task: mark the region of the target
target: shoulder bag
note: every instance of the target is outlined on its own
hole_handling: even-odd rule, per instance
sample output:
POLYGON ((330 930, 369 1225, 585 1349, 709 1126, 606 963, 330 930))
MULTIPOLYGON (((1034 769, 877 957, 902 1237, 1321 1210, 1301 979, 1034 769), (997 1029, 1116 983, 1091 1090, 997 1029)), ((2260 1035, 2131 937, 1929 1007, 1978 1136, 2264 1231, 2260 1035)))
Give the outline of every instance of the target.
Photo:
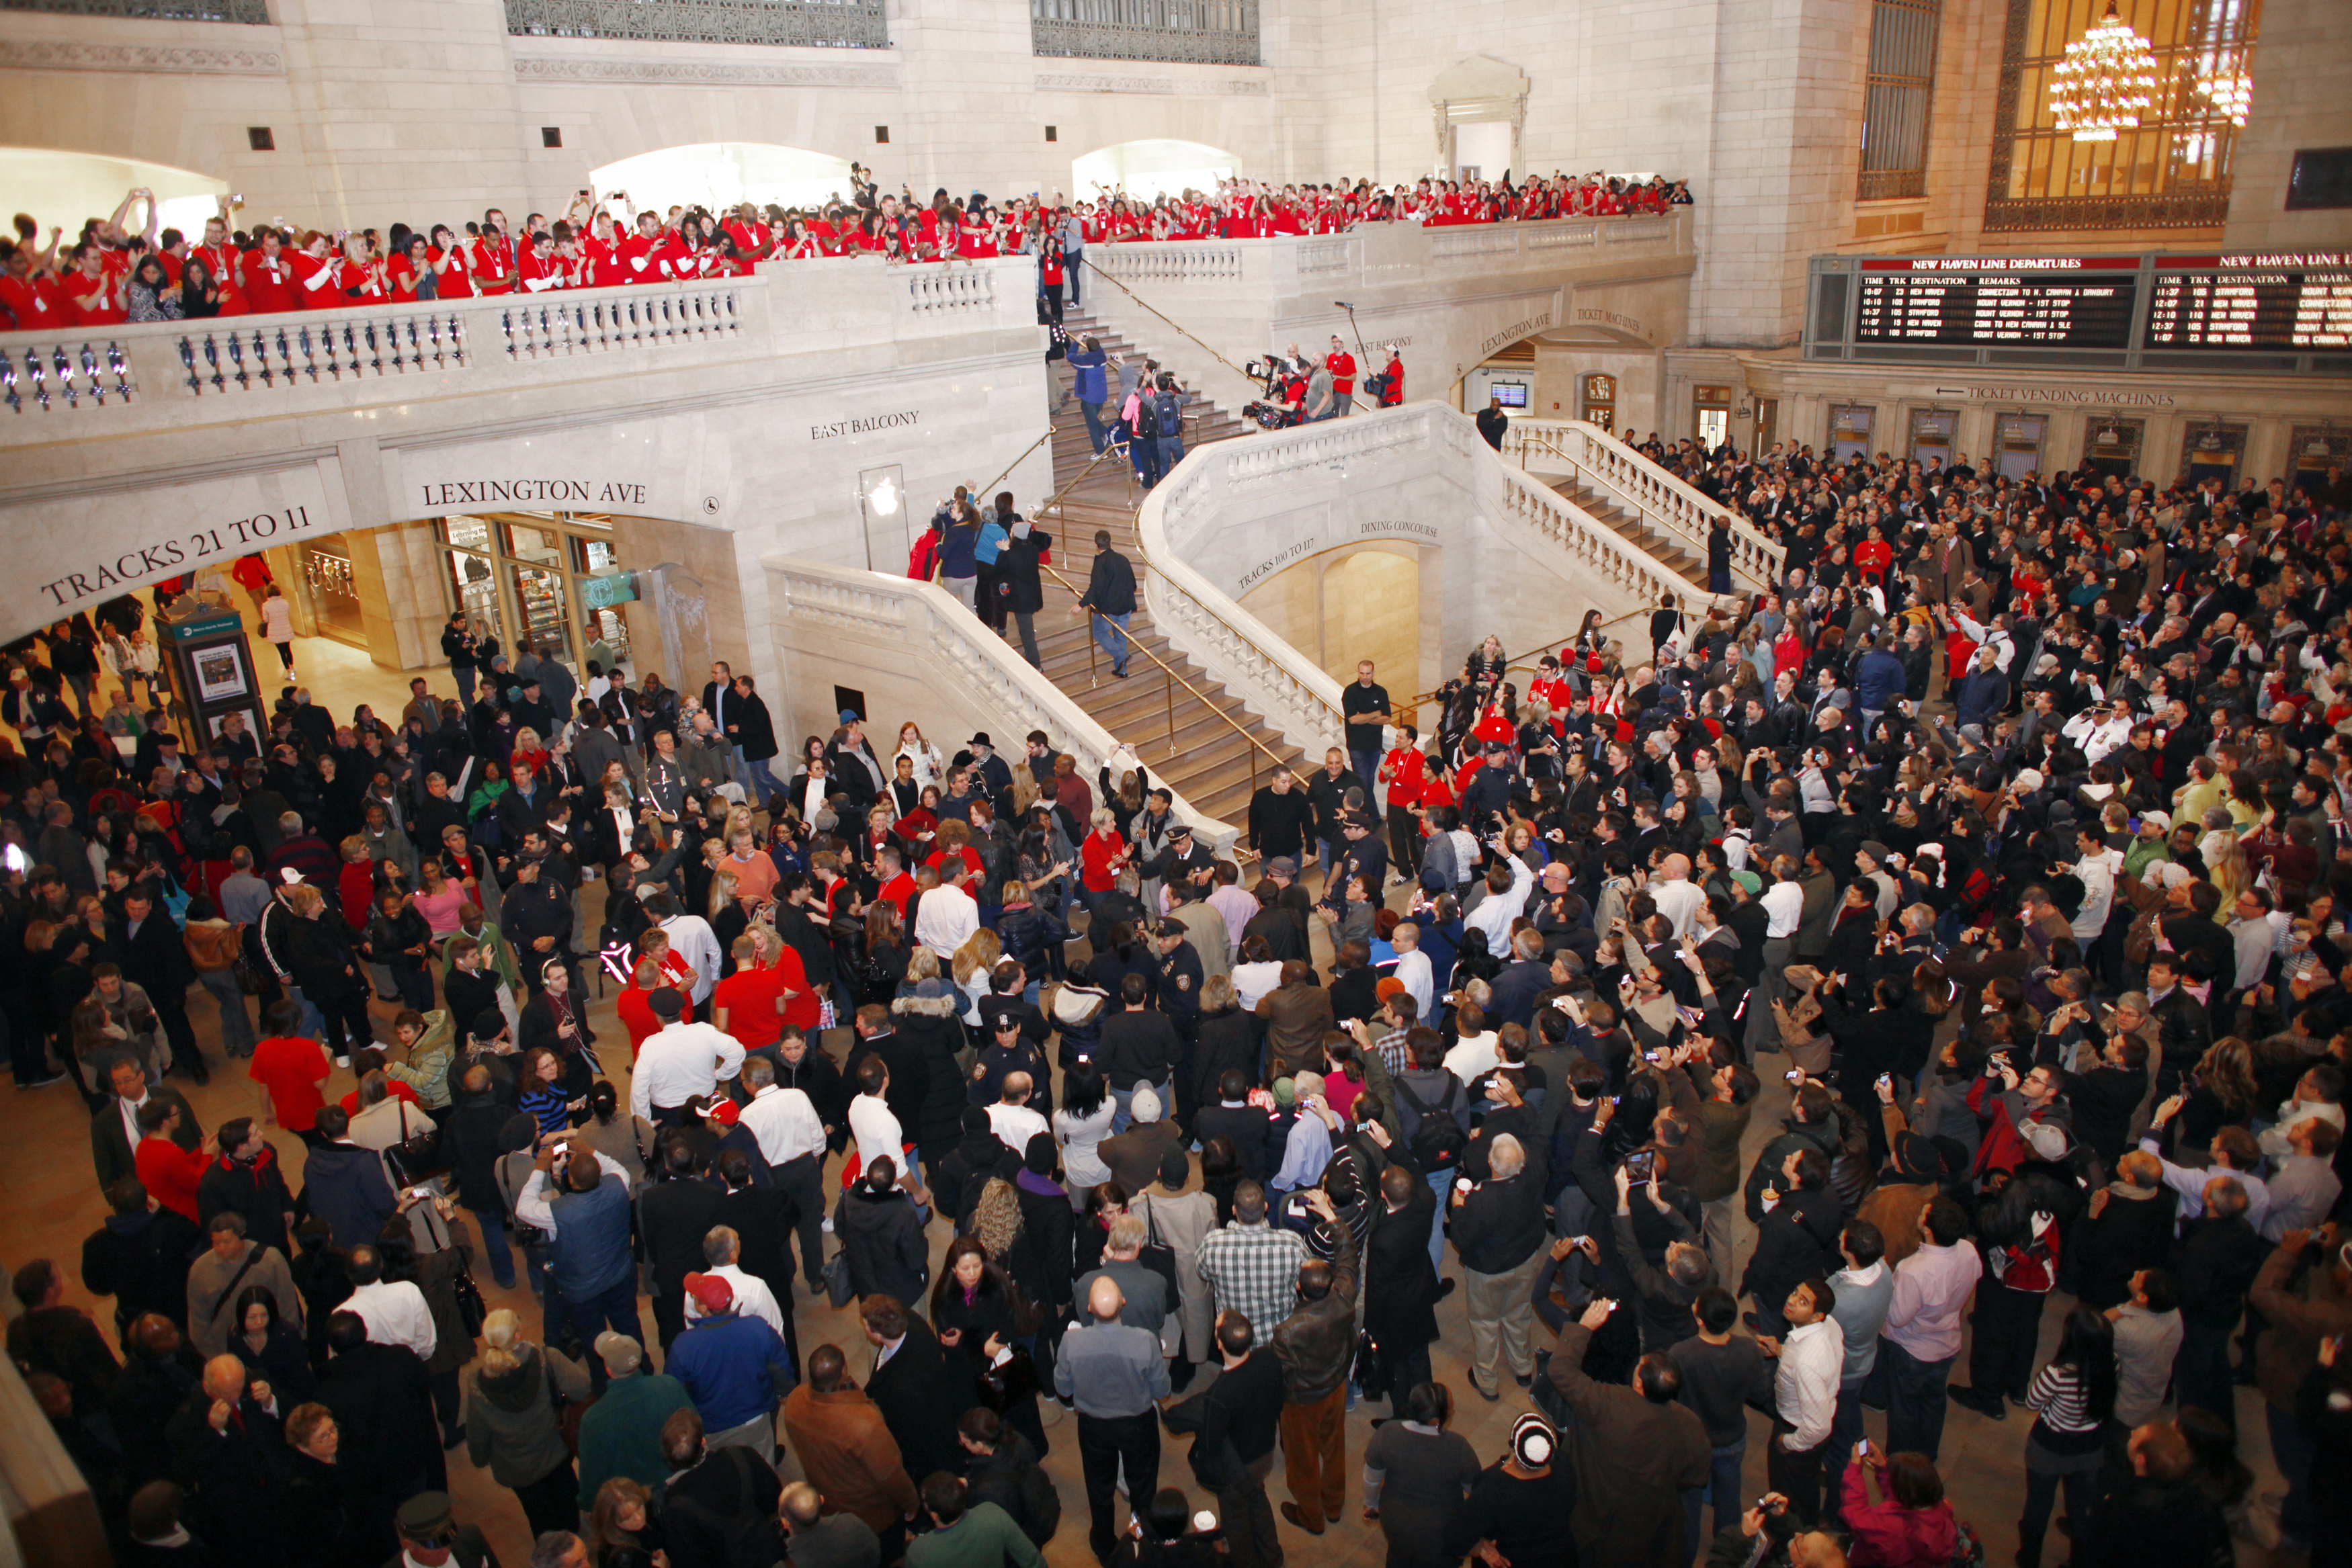
POLYGON ((450 1171, 452 1162, 445 1149, 441 1128, 429 1121, 425 1129, 411 1134, 406 1122, 406 1100, 399 1100, 402 1140, 384 1151, 385 1159, 402 1186, 417 1186, 450 1171))

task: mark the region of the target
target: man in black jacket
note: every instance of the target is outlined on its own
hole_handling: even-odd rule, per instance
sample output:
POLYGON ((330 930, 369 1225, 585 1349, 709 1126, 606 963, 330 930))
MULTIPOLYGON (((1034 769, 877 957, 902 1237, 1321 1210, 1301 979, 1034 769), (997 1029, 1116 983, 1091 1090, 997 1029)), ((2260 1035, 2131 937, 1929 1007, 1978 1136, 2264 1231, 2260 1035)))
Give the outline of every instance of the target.
POLYGON ((972 1402, 974 1391, 958 1369, 969 1364, 962 1356, 951 1367, 930 1324, 892 1296, 868 1295, 858 1309, 866 1340, 877 1348, 876 1364, 866 1381, 866 1392, 897 1441, 908 1474, 928 1476, 937 1469, 956 1470, 961 1451, 955 1421, 972 1402))
POLYGON ((2172 1270, 2179 1291, 2183 1338, 2175 1368, 2175 1392, 2181 1406, 2194 1405, 2231 1420, 2235 1406, 2228 1338, 2243 1313, 2250 1291, 2268 1250, 2246 1218, 2248 1200, 2244 1186, 2225 1173, 2208 1179, 2203 1191, 2204 1215, 2185 1227, 2173 1253, 2172 1270))
POLYGON ((1111 657, 1113 675, 1127 678, 1129 647, 1127 628, 1136 606, 1136 580, 1130 561, 1113 549, 1108 530, 1097 530, 1095 536, 1096 548, 1088 584, 1071 613, 1089 613, 1093 637, 1111 657))
POLYGON ((1391 1417, 1402 1417, 1411 1389, 1433 1377, 1428 1346, 1440 1335, 1433 1307, 1453 1286, 1438 1280, 1428 1245, 1437 1200, 1423 1174, 1404 1163, 1400 1149, 1389 1146, 1388 1134, 1377 1121, 1364 1124, 1365 1134, 1387 1149, 1388 1161, 1378 1176, 1381 1208, 1375 1214, 1366 1245, 1364 1326, 1379 1347, 1385 1364, 1391 1417))
MULTIPOLYGON (((168 1424, 173 1479, 192 1493, 189 1518, 209 1547, 224 1554, 221 1561, 255 1563, 280 1561, 276 1507, 283 1494, 289 1461, 281 1424, 284 1406, 266 1385, 248 1381, 246 1366, 231 1354, 206 1362, 201 1382, 168 1424)), ((359 1464, 359 1455, 346 1447, 344 1464, 359 1464)), ((418 1387, 424 1389, 425 1375, 421 1362, 416 1366, 418 1387)), ((440 1451, 437 1440, 426 1441, 437 1460, 440 1451)), ((393 1353, 415 1360, 413 1352, 396 1347, 393 1353)))
POLYGON ((1286 1487, 1293 1500, 1281 1505, 1282 1516, 1316 1537, 1342 1518, 1346 1487, 1344 1416, 1346 1386, 1354 1352, 1359 1254, 1354 1230, 1339 1220, 1329 1196, 1318 1187, 1305 1189, 1301 1195, 1320 1220, 1309 1248, 1331 1252, 1331 1259, 1312 1258, 1299 1267, 1297 1309, 1276 1326, 1270 1339, 1282 1372, 1284 1392, 1280 1420, 1286 1487))
POLYGON ((1296 776, 1286 768, 1277 770, 1267 784, 1256 789, 1247 809, 1247 844, 1262 860, 1284 857, 1297 860, 1307 852, 1307 831, 1313 820, 1313 808, 1305 791, 1297 787, 1296 776))
POLYGON ((1271 1113, 1248 1103, 1249 1079, 1241 1070, 1232 1068, 1221 1075, 1217 1087, 1217 1103, 1202 1109, 1195 1117, 1194 1133, 1204 1145, 1214 1137, 1224 1136, 1232 1143, 1244 1179, 1263 1183, 1269 1175, 1280 1149, 1274 1137, 1271 1113))
POLYGON ((124 977, 144 989, 171 1044, 174 1070, 188 1072, 200 1085, 209 1082, 209 1075, 184 1009, 185 993, 196 977, 178 925, 155 902, 152 883, 140 879, 123 889, 121 918, 110 922, 109 938, 118 953, 124 977))
POLYGON ((159 1314, 177 1325, 185 1323, 186 1283, 193 1256, 203 1242, 202 1233, 181 1214, 157 1205, 134 1176, 112 1183, 106 1193, 112 1211, 102 1227, 85 1239, 81 1256, 82 1282, 93 1295, 114 1296, 117 1331, 128 1328, 141 1314, 159 1314))
POLYGON ((1468 1281, 1466 1291, 1472 1344, 1470 1381, 1489 1402, 1499 1398, 1500 1365, 1505 1363, 1522 1388, 1533 1381, 1532 1282, 1544 1253, 1543 1189, 1539 1176, 1529 1172, 1525 1145, 1507 1131, 1485 1141, 1487 1177, 1465 1192, 1458 1186, 1452 1199, 1454 1239, 1468 1281))
POLYGON ((219 1155, 205 1171, 198 1186, 198 1225, 206 1227, 220 1211, 234 1210, 245 1218, 247 1237, 289 1257, 293 1253, 289 1234, 297 1207, 273 1147, 258 1134, 250 1117, 238 1117, 224 1123, 217 1131, 219 1155))
POLYGON ((1283 1370, 1272 1348, 1258 1344, 1249 1319, 1229 1309, 1217 1319, 1215 1337, 1223 1371, 1204 1392, 1162 1411, 1162 1421, 1171 1432, 1195 1435, 1189 1457, 1195 1480, 1216 1495, 1222 1525, 1235 1568, 1279 1568, 1283 1553, 1265 1485, 1271 1469, 1283 1406, 1283 1370))
POLYGON ((338 1311, 328 1320, 327 1341, 332 1355, 317 1396, 333 1414, 341 1437, 338 1465, 356 1479, 357 1506, 389 1515, 399 1502, 423 1490, 446 1490, 446 1467, 425 1364, 408 1346, 370 1343, 365 1323, 355 1312, 338 1311))
POLYGON ((1785 1338, 1790 1331, 1782 1309, 1790 1290, 1806 1280, 1825 1277, 1839 1256, 1837 1249, 1842 1226, 1840 1199, 1829 1186, 1830 1158, 1819 1147, 1808 1146, 1790 1150, 1762 1190, 1759 1205, 1764 1210, 1756 1247, 1739 1287, 1740 1293, 1754 1296, 1758 1332, 1785 1338))
POLYGON ((652 1267, 652 1300, 661 1344, 666 1351, 684 1329, 683 1293, 687 1275, 705 1267, 704 1240, 711 1228, 721 1224, 725 1198, 719 1189, 698 1177, 698 1154, 690 1139, 672 1134, 664 1138, 661 1152, 666 1178, 647 1186, 636 1197, 641 1250, 652 1267))
POLYGON ((459 1203, 473 1213, 483 1232, 487 1260, 501 1289, 513 1289, 516 1269, 507 1238, 508 1200, 497 1184, 496 1164, 512 1147, 503 1131, 511 1117, 524 1115, 523 1139, 526 1145, 536 1129, 536 1123, 502 1102, 494 1089, 490 1069, 478 1061, 463 1069, 452 1113, 444 1127, 445 1148, 452 1159, 459 1203))

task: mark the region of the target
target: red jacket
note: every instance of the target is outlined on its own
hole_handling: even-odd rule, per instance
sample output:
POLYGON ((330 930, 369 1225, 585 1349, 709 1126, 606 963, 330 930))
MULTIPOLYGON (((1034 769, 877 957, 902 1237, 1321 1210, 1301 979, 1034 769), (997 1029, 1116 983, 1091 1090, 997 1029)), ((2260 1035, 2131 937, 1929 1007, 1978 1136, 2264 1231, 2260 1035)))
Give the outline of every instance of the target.
MULTIPOLYGON (((1948 1568, 1957 1554, 1958 1521, 1948 1500, 1927 1510, 1905 1509, 1891 1499, 1874 1505, 1869 1500, 1863 1464, 1849 1464, 1843 1480, 1843 1517, 1854 1538, 1848 1560, 1855 1568, 1948 1568)), ((1869 1468, 1878 1471, 1882 1490, 1886 1485, 1885 1462, 1874 1452, 1869 1468)))
POLYGON ((164 1136, 150 1135, 142 1138, 134 1154, 137 1178, 160 1205, 185 1217, 192 1223, 199 1223, 198 1187, 209 1163, 202 1152, 183 1149, 164 1136))

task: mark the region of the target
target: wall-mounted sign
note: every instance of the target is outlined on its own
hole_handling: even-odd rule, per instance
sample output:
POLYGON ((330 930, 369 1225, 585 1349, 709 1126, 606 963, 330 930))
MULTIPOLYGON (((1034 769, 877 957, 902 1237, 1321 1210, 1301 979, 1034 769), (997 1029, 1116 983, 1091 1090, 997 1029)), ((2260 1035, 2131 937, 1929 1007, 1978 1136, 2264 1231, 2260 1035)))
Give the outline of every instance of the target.
POLYGON ((582 478, 510 477, 421 483, 419 488, 423 506, 428 514, 457 507, 509 504, 623 506, 646 504, 648 489, 644 484, 582 478))
POLYGON ((899 428, 913 428, 919 424, 919 410, 905 410, 811 425, 812 442, 820 442, 845 436, 899 428))

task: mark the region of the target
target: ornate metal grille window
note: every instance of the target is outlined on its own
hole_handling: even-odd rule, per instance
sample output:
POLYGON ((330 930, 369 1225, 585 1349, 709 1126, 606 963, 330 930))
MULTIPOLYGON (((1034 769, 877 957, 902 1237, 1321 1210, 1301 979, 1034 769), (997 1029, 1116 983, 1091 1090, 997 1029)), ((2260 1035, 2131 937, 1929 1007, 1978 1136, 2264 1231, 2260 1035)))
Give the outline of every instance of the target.
POLYGON ((2238 128, 2227 105, 2202 86, 2248 72, 2256 36, 2258 0, 2116 0, 2116 15, 2150 43, 2158 65, 2155 101, 2136 128, 2122 129, 2113 141, 2077 141, 2058 127, 2050 105, 2053 68, 2103 15, 2107 0, 2010 0, 1985 222, 1987 232, 2218 227, 2226 220, 2238 128))
POLYGON ((1032 0, 1033 52, 1039 56, 1258 66, 1259 62, 1259 5, 1256 0, 1032 0))
POLYGON ((1923 196, 1941 0, 1874 0, 1865 89, 1865 108, 1858 199, 1872 200, 1923 196))
POLYGON ((883 0, 505 0, 509 32, 516 36, 626 38, 659 41, 850 47, 888 47, 883 0))
POLYGON ((112 18, 207 22, 262 26, 271 22, 266 0, 0 0, 0 11, 43 13, 112 18))

